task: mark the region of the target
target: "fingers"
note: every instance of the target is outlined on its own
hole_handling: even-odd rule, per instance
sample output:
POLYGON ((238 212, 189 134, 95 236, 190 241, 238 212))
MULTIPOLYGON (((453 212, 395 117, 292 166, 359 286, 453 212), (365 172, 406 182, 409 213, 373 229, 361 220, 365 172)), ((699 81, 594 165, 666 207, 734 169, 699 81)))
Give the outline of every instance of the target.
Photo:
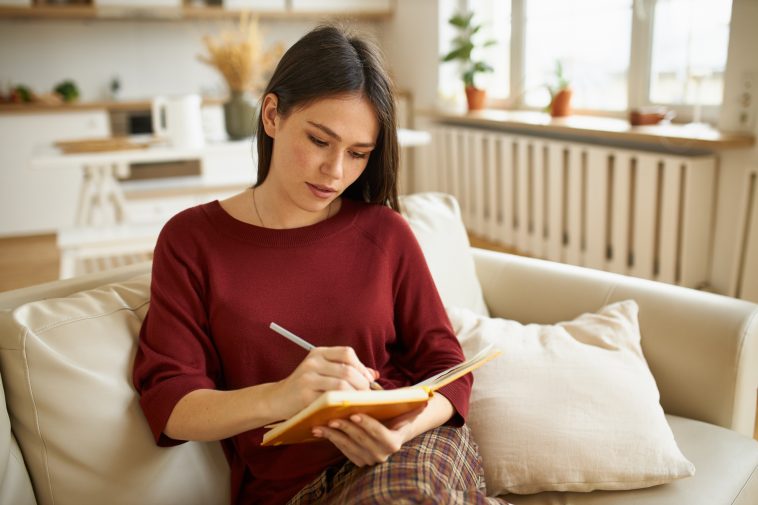
POLYGON ((352 347, 319 347, 310 352, 323 356, 325 360, 333 364, 338 364, 345 365, 351 369, 355 370, 363 380, 357 381, 356 377, 351 373, 344 370, 339 370, 332 367, 329 375, 339 378, 345 379, 355 386, 355 389, 368 389, 368 384, 378 378, 379 374, 377 371, 367 367, 358 359, 352 347))
POLYGON ((314 429, 314 436, 328 439, 349 458, 357 466, 371 465, 384 462, 402 447, 402 434, 387 428, 380 422, 366 415, 352 415, 349 420, 332 420, 327 426, 314 429))

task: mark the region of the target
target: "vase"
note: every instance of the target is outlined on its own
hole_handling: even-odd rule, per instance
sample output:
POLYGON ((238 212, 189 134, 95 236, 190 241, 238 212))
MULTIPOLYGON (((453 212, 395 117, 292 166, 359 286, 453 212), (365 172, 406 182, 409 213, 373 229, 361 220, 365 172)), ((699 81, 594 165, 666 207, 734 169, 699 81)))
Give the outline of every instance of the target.
POLYGON ((565 88, 555 94, 550 106, 551 117, 563 117, 571 114, 571 105, 572 89, 565 88))
POLYGON ((468 107, 468 110, 471 111, 480 110, 484 108, 486 99, 486 90, 477 88, 472 86, 467 86, 465 89, 468 107))
POLYGON ((249 92, 241 91, 232 91, 227 102, 224 103, 225 125, 227 134, 231 140, 238 140, 252 137, 256 133, 258 118, 258 103, 249 92))

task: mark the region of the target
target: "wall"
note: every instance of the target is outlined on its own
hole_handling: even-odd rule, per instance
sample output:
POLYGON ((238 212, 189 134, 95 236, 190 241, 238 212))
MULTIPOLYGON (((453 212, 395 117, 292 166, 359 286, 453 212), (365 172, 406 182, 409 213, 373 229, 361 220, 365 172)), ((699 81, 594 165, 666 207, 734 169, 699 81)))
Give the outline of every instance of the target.
MULTIPOLYGON (((204 52, 202 36, 233 25, 231 21, 156 21, 124 20, 110 21, 38 20, 1 20, 0 25, 0 86, 5 88, 12 83, 27 83, 37 92, 48 92, 58 82, 66 78, 74 79, 81 89, 83 101, 91 101, 107 98, 108 83, 115 74, 121 77, 123 99, 143 99, 159 94, 201 93, 212 96, 223 96, 226 92, 225 85, 215 70, 197 60, 197 55, 204 52)), ((261 20, 267 44, 280 41, 289 46, 314 25, 314 20, 261 20)), ((371 25, 365 23, 364 29, 376 31, 371 25)))
MULTIPOLYGON (((742 254, 758 255, 758 251, 743 251, 738 246, 744 242, 748 212, 749 174, 758 172, 758 144, 752 148, 721 153, 720 182, 717 188, 718 210, 714 231, 714 238, 712 254, 711 279, 712 287, 718 292, 733 295, 739 282, 739 261, 742 254)), ((752 132, 758 139, 758 60, 755 56, 755 50, 758 46, 758 32, 755 27, 758 22, 758 3, 754 0, 733 0, 733 4, 727 65, 725 75, 724 98, 719 125, 720 129, 752 132), (745 109, 741 105, 740 97, 745 90, 745 80, 751 76, 752 80, 750 86, 752 95, 751 104, 745 109), (740 122, 740 114, 747 112, 748 122, 740 122)), ((758 278, 743 280, 758 286, 758 278)))

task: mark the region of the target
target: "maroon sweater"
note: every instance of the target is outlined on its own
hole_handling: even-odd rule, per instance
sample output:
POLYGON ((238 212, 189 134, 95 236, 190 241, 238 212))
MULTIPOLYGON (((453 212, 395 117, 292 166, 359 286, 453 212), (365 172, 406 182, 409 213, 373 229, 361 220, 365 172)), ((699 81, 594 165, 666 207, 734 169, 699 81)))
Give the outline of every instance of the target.
MULTIPOLYGON (((289 375, 306 355, 305 351, 268 328, 275 321, 318 346, 351 346, 364 364, 379 371, 382 377, 378 381, 385 389, 410 385, 464 360, 415 236, 401 216, 387 207, 344 200, 340 212, 331 218, 311 226, 284 230, 265 229, 238 221, 225 212, 217 201, 183 211, 164 225, 154 254, 150 308, 142 327, 134 368, 134 383, 141 396, 141 405, 158 444, 166 446, 182 443, 162 433, 176 403, 189 392, 201 388, 231 390, 282 379, 289 375)), ((326 468, 344 461, 344 457, 329 441, 264 448, 260 446, 264 428, 248 431, 222 442, 231 467, 232 503, 283 503, 326 468)), ((472 379, 470 374, 439 390, 458 411, 450 423, 461 425, 466 414, 472 379)))

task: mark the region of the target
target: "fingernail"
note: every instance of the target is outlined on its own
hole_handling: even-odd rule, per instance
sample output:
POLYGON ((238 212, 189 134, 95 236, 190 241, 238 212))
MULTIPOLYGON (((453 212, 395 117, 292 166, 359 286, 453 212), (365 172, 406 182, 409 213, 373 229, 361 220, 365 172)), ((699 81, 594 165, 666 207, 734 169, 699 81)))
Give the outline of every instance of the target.
POLYGON ((353 422, 358 423, 362 422, 361 421, 361 417, 358 415, 352 415, 350 418, 353 422))
POLYGON ((339 428, 339 423, 335 421, 333 421, 329 423, 329 427, 334 428, 339 428))
POLYGON ((312 435, 315 437, 320 438, 324 435, 320 429, 313 429, 312 431, 312 435))

